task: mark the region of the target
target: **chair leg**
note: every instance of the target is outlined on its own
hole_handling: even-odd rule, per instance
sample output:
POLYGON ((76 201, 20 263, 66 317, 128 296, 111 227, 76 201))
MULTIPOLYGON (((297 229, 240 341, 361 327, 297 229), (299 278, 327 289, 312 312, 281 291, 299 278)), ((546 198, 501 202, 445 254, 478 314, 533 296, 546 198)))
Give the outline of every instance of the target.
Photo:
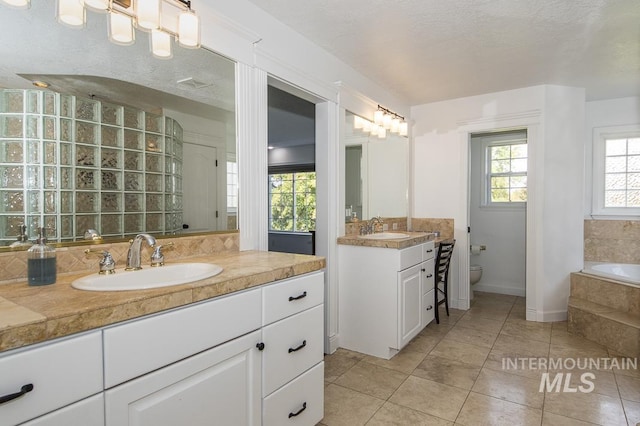
POLYGON ((434 301, 434 305, 435 313, 434 311, 435 316, 436 324, 439 324, 439 312, 438 294, 438 290, 437 285, 434 290, 434 294, 435 299, 434 301))
POLYGON ((448 283, 446 280, 444 283, 444 295, 445 301, 444 299, 446 311, 447 316, 449 316, 448 296, 448 283))

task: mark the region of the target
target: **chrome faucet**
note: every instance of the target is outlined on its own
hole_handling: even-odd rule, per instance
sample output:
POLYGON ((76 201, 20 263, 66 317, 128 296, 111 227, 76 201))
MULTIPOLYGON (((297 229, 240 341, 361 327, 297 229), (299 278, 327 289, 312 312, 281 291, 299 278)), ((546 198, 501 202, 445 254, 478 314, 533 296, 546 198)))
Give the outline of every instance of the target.
POLYGON ((127 262, 125 270, 130 271, 141 270, 141 249, 142 241, 145 240, 149 246, 153 248, 156 243, 156 239, 152 236, 146 233, 142 233, 135 236, 130 245, 127 256, 127 262))
POLYGON ((379 223, 379 225, 383 225, 384 223, 383 219, 379 216, 375 217, 373 217, 366 222, 366 224, 361 225, 360 228, 360 235, 365 235, 372 234, 376 232, 376 227, 379 223))

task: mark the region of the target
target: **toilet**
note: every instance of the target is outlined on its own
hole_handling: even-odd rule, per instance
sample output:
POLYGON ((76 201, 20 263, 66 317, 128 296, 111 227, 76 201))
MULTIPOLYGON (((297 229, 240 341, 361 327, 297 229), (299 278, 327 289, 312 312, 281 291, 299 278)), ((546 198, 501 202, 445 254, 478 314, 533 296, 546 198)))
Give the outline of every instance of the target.
POLYGON ((469 274, 471 287, 470 290, 470 299, 473 299, 473 290, 472 286, 478 282, 481 279, 482 275, 482 266, 478 265, 471 265, 470 268, 470 276, 469 274))

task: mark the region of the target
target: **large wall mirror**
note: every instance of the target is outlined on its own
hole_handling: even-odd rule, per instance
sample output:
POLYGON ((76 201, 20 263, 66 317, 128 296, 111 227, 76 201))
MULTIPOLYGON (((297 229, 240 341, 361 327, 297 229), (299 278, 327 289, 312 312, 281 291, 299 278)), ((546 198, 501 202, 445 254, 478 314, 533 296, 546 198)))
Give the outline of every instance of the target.
POLYGON ((83 240, 87 229, 96 229, 106 239, 127 238, 141 231, 160 235, 237 229, 237 182, 235 96, 235 62, 205 49, 184 49, 175 44, 172 59, 158 59, 150 55, 148 33, 137 31, 134 45, 121 46, 110 43, 107 36, 107 14, 88 12, 86 28, 71 29, 56 22, 54 1, 34 1, 28 10, 12 9, 0 4, 0 188, 0 246, 8 246, 15 242, 22 224, 26 225, 29 239, 35 239, 37 226, 47 226, 50 240, 68 242, 83 240), (34 82, 43 82, 44 88, 34 86, 34 82))
POLYGON ((385 138, 373 136, 354 127, 354 114, 346 110, 345 125, 345 203, 346 209, 345 218, 348 223, 354 217, 365 220, 375 216, 390 217, 406 217, 408 210, 408 138, 387 131, 385 138))

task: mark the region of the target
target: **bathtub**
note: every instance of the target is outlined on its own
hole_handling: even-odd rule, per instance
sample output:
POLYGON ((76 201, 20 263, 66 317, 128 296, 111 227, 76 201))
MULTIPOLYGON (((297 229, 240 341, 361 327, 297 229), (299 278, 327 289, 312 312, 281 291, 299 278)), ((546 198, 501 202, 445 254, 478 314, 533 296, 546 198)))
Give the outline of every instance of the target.
POLYGON ((613 263, 593 262, 585 262, 584 268, 581 272, 588 274, 623 282, 635 287, 640 287, 640 265, 634 264, 613 263))

